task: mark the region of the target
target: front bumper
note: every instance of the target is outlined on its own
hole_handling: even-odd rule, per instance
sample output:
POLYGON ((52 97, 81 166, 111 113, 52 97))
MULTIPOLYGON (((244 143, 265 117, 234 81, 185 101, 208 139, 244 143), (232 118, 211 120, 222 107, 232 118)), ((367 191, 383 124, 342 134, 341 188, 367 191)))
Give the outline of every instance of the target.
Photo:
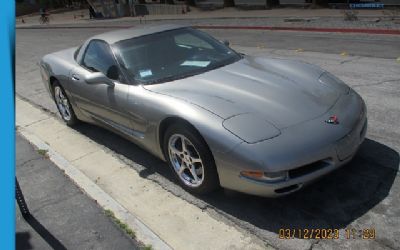
POLYGON ((216 161, 220 179, 221 187, 259 196, 274 197, 285 195, 296 191, 319 178, 346 164, 353 158, 362 142, 364 141, 367 128, 367 119, 365 103, 357 93, 351 90, 351 94, 341 97, 326 115, 283 130, 281 136, 255 144, 242 143, 227 155, 217 157, 216 161), (256 170, 268 172, 289 171, 288 178, 282 181, 272 183, 270 182, 251 179, 240 174, 244 170, 256 170), (338 125, 329 124, 325 123, 326 117, 336 114, 342 122, 338 125))

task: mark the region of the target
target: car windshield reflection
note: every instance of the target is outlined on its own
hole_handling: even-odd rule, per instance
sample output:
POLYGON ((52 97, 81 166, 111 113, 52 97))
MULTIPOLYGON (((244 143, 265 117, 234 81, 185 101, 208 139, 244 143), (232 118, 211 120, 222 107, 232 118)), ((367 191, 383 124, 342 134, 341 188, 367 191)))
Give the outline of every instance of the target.
POLYGON ((182 28, 140 37, 121 41, 116 43, 114 47, 118 53, 119 60, 123 67, 133 79, 133 80, 142 84, 152 84, 175 80, 202 73, 238 61, 241 57, 241 55, 203 32, 190 28, 182 28))

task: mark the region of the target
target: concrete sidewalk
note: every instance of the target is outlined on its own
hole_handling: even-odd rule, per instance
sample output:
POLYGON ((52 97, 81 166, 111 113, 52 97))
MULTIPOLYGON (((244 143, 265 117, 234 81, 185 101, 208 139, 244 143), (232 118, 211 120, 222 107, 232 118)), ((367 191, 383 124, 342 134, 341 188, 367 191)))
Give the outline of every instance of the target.
POLYGON ((85 136, 66 126, 62 121, 22 100, 17 97, 16 104, 16 122, 19 132, 27 139, 41 150, 47 150, 48 157, 61 169, 103 208, 113 211, 116 217, 126 224, 136 233, 137 239, 145 244, 151 244, 154 249, 244 249, 272 249, 269 245, 257 237, 246 232, 233 225, 229 225, 214 218, 204 210, 175 196, 152 181, 141 177, 143 173, 138 173, 119 159, 105 151, 103 147, 85 136), (157 245, 148 241, 148 237, 144 234, 143 226, 164 241, 157 245), (135 220, 144 223, 139 225, 135 220))
POLYGON ((91 27, 113 27, 117 28, 128 27, 145 23, 176 23, 195 26, 219 26, 224 28, 229 27, 268 27, 269 29, 278 28, 301 28, 306 31, 312 31, 312 29, 342 29, 345 33, 345 29, 390 30, 400 31, 400 17, 389 10, 359 10, 358 15, 359 19, 356 21, 345 21, 343 11, 334 9, 294 9, 287 8, 267 10, 263 10, 243 11, 232 8, 228 8, 214 11, 199 11, 195 9, 187 14, 175 15, 150 15, 142 17, 127 17, 114 19, 90 20, 88 16, 88 11, 84 10, 80 10, 62 13, 54 14, 50 16, 50 24, 40 25, 38 21, 39 17, 34 15, 21 17, 16 18, 16 28, 35 28, 80 27, 84 26, 91 27))
POLYGON ((142 245, 128 236, 105 214, 103 209, 93 200, 89 198, 62 173, 50 160, 46 159, 45 151, 38 151, 17 133, 16 140, 16 175, 31 215, 26 221, 23 217, 20 210, 16 204, 16 249, 99 249, 139 249, 142 245))

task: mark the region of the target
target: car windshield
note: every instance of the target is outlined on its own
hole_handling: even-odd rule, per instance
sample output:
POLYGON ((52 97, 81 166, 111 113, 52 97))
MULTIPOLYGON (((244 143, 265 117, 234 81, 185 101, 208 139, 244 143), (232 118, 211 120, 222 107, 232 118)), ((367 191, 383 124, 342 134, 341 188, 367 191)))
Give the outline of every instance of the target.
POLYGON ((171 30, 117 42, 114 47, 118 53, 119 60, 123 68, 127 71, 128 75, 136 81, 142 84, 152 84, 175 80, 198 74, 238 61, 241 57, 241 55, 205 33, 191 28, 181 28, 179 29, 171 30))

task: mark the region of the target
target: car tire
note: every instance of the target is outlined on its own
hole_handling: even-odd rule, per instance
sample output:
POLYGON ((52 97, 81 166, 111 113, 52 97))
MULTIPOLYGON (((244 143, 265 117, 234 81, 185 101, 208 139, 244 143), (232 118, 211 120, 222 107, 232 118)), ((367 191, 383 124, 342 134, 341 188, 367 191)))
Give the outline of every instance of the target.
POLYGON ((58 110, 63 120, 68 126, 73 126, 80 122, 77 118, 68 98, 64 90, 57 80, 55 80, 52 85, 53 100, 54 100, 58 110))
POLYGON ((163 144, 163 148, 166 160, 177 178, 181 186, 188 191, 195 194, 204 194, 212 192, 219 187, 219 179, 213 156, 207 145, 202 137, 194 128, 187 124, 173 124, 167 128, 164 137, 163 144), (185 150, 184 148, 182 142, 185 141, 185 150))

